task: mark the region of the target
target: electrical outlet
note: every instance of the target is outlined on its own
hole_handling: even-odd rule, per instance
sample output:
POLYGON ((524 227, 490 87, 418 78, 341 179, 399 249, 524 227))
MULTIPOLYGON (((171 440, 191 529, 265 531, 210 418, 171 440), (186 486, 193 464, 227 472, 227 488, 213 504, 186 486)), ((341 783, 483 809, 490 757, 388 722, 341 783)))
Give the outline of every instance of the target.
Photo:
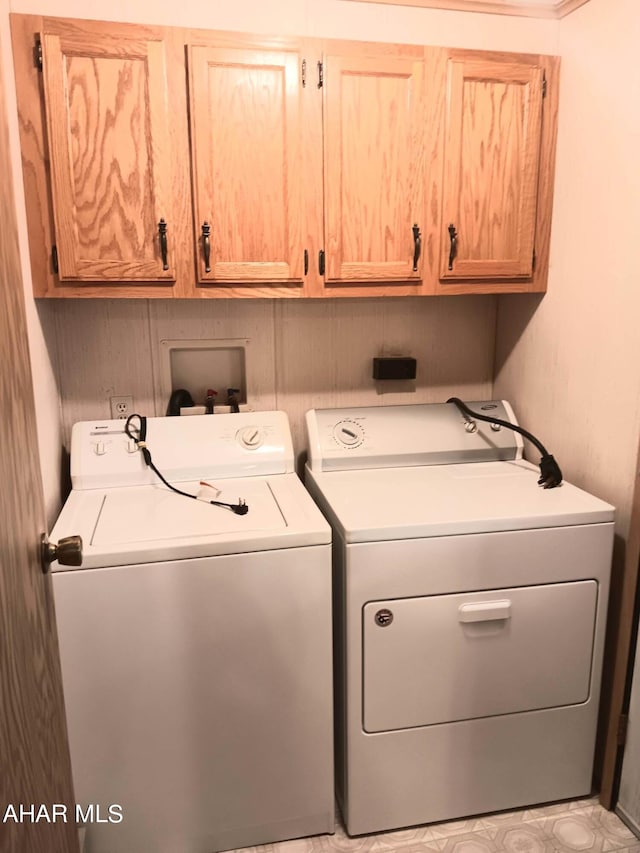
POLYGON ((127 419, 133 412, 133 396, 114 396, 110 398, 111 414, 112 419, 127 419))

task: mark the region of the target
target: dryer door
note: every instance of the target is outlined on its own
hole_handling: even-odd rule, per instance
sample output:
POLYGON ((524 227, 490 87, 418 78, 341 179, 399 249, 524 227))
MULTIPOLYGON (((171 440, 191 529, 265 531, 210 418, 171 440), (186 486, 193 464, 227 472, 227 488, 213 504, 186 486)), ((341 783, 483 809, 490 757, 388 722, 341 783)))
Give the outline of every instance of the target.
POLYGON ((584 703, 589 696, 598 583, 593 580, 575 582, 371 602, 363 607, 364 730, 378 732, 584 703))

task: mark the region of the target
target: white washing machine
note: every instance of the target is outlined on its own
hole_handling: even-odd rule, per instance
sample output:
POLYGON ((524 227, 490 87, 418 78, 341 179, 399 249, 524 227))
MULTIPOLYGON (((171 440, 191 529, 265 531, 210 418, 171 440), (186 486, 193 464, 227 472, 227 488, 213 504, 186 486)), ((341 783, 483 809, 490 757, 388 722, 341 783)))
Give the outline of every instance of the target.
MULTIPOLYGON (((314 410, 307 414, 309 452, 305 484, 332 525, 334 557, 337 790, 348 833, 357 835, 589 794, 591 783, 613 536, 613 507, 567 483, 548 491, 537 486, 538 469, 522 460, 522 439, 506 428, 496 430, 478 421, 475 433, 452 404, 314 410)), ((508 404, 491 400, 468 405, 516 423, 508 404)))
POLYGON ((123 431, 124 421, 79 423, 73 429, 71 459, 73 489, 52 534, 53 540, 79 533, 84 541, 84 563, 77 569, 54 564, 53 584, 76 800, 87 817, 86 853, 205 853, 334 830, 330 528, 293 471, 293 453, 287 416, 276 411, 227 415, 148 419, 146 444, 160 473, 185 491, 234 504, 246 501, 247 514, 174 494, 146 467, 136 444, 123 431))

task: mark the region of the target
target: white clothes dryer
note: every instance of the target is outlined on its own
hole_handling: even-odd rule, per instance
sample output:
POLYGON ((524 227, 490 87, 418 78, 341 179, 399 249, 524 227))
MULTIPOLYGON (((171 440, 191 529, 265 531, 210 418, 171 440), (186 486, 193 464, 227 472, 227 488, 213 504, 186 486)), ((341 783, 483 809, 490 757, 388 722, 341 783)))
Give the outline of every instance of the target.
MULTIPOLYGON (((522 459, 522 440, 510 430, 480 423, 469 425, 452 404, 319 410, 307 413, 309 452, 305 483, 333 527, 337 760, 337 792, 349 834, 357 835, 589 794, 591 784, 613 535, 613 507, 567 483, 545 491, 537 485, 538 470, 522 459)), ((515 424, 512 408, 502 401, 470 402, 469 406, 515 424)))
POLYGON ((229 415, 148 419, 146 444, 160 473, 185 491, 249 506, 245 515, 172 493, 146 465, 136 444, 123 432, 124 420, 77 423, 72 434, 71 467, 73 488, 51 536, 56 540, 79 532, 84 542, 84 560, 80 569, 54 565, 53 583, 75 794, 87 823, 86 849, 94 853, 203 853, 334 831, 330 529, 294 472, 290 429, 284 412, 254 412, 229 415))

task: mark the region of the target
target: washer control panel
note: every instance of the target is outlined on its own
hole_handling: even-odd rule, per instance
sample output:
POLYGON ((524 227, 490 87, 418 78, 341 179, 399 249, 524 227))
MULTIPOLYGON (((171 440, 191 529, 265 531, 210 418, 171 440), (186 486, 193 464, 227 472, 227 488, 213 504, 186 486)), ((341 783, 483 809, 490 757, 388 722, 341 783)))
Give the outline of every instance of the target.
MULTIPOLYGON (((340 470, 482 461, 502 461, 522 457, 522 439, 516 432, 491 422, 465 419, 454 404, 442 403, 400 406, 388 406, 342 409, 316 409, 307 413, 306 420, 310 467, 314 470, 340 470)), ((511 407, 504 401, 481 401, 468 403, 471 409, 490 417, 492 413, 499 420, 518 425, 511 407)))
MULTIPOLYGON (((293 447, 287 415, 283 412, 241 412, 206 416, 147 418, 146 445, 156 466, 170 482, 184 482, 201 479, 267 475, 294 471, 293 447)), ((135 439, 126 434, 124 419, 75 423, 72 432, 71 455, 71 476, 74 489, 142 485, 157 482, 157 478, 146 465, 135 439)), ((134 421, 131 426, 134 430, 138 426, 134 421)))

